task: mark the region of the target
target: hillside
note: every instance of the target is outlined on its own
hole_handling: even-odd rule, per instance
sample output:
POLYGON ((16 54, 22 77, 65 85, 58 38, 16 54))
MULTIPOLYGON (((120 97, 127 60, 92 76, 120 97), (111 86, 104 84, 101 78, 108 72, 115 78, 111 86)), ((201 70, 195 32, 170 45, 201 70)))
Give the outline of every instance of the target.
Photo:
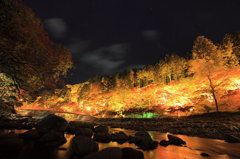
POLYGON ((62 89, 57 89, 53 92, 43 92, 34 103, 25 103, 22 109, 53 109, 71 112, 77 112, 102 117, 114 116, 137 117, 155 117, 163 115, 177 115, 177 116, 216 111, 240 111, 240 68, 239 63, 240 51, 239 34, 226 34, 220 44, 215 44, 210 40, 202 36, 197 37, 194 43, 190 58, 186 58, 180 57, 175 54, 170 54, 155 64, 146 66, 142 69, 134 69, 108 76, 98 76, 76 85, 67 85, 62 89))

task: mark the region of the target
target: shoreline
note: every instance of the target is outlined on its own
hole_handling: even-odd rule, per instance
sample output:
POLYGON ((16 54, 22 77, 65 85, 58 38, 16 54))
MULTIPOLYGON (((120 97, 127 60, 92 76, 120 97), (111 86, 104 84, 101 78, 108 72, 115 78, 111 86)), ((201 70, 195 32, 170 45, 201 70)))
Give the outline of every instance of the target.
MULTIPOLYGON (((206 138, 219 139, 234 143, 240 143, 240 112, 233 113, 225 112, 221 112, 217 113, 212 113, 182 117, 177 117, 179 118, 174 117, 156 118, 96 118, 93 123, 95 125, 103 125, 108 126, 112 128, 118 128, 129 129, 139 131, 157 131, 163 133, 169 132, 169 133, 200 137, 206 138)), ((0 129, 31 129, 35 127, 39 119, 34 119, 30 117, 21 118, 9 119, 0 120, 0 129)))
POLYGON ((199 115, 195 115, 186 117, 172 118, 174 117, 160 118, 145 119, 125 118, 107 118, 97 119, 94 124, 109 126, 113 128, 118 128, 129 129, 139 131, 157 131, 163 133, 169 132, 175 134, 179 134, 183 135, 200 137, 207 138, 226 140, 228 142, 235 142, 240 143, 240 113, 227 113, 212 113, 199 115))

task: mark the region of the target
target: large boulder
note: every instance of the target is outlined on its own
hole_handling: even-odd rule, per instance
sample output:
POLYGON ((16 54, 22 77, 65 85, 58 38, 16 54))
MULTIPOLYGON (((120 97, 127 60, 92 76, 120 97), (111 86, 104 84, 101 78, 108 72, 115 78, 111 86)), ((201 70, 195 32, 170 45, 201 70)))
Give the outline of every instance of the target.
POLYGON ((77 128, 79 129, 75 130, 75 135, 85 136, 92 137, 93 133, 92 129, 88 128, 77 128))
POLYGON ((40 143, 44 146, 48 148, 56 148, 63 144, 67 142, 66 138, 64 137, 64 133, 55 131, 53 131, 53 130, 43 135, 39 140, 40 143))
POLYGON ((21 150, 24 145, 24 140, 18 137, 18 135, 14 134, 3 134, 5 135, 0 135, 0 152, 12 152, 21 150))
POLYGON ((104 133, 108 134, 109 132, 109 130, 107 126, 100 125, 100 126, 95 127, 94 130, 95 133, 104 133))
POLYGON ((36 130, 29 130, 21 134, 19 134, 19 137, 26 140, 35 140, 39 138, 40 136, 39 132, 36 130))
POLYGON ((73 155, 80 157, 80 158, 87 155, 98 151, 99 148, 97 143, 92 139, 88 137, 84 136, 76 136, 72 138, 70 146, 70 151, 72 156, 75 156, 73 155))
POLYGON ((159 144, 162 146, 166 147, 166 146, 170 145, 170 142, 165 140, 161 140, 159 144))
POLYGON ((123 143, 127 141, 129 137, 123 132, 121 131, 114 134, 111 134, 111 137, 112 141, 117 141, 119 143, 123 143))
POLYGON ((100 142, 107 143, 111 141, 111 135, 108 133, 102 133, 98 132, 100 133, 95 133, 93 138, 95 141, 100 142))
POLYGON ((185 144, 187 143, 180 138, 176 136, 171 135, 167 135, 168 139, 170 144, 180 146, 185 144))
POLYGON ((144 159, 144 155, 142 151, 138 151, 132 148, 123 148, 122 151, 122 159, 144 159))
POLYGON ((139 132, 137 132, 134 137, 134 139, 131 139, 134 144, 135 142, 135 145, 139 146, 140 149, 146 150, 150 150, 154 149, 158 146, 158 142, 157 141, 153 141, 151 137, 147 132, 141 131, 139 132))
POLYGON ((71 134, 75 134, 75 132, 79 129, 84 128, 88 128, 93 130, 94 126, 92 123, 83 122, 79 121, 70 121, 69 123, 66 131, 71 134))
POLYGON ((88 155, 82 158, 85 159, 122 159, 122 152, 121 148, 117 147, 108 147, 110 148, 106 148, 98 152, 93 153, 88 155))
POLYGON ((152 140, 151 136, 146 132, 144 131, 138 131, 140 132, 136 132, 135 135, 136 142, 144 140, 152 140))
POLYGON ((53 115, 55 114, 51 114, 49 115, 43 119, 37 124, 36 129, 39 133, 46 133, 52 130, 56 131, 63 132, 65 131, 68 125, 68 122, 63 118, 59 116, 53 115))

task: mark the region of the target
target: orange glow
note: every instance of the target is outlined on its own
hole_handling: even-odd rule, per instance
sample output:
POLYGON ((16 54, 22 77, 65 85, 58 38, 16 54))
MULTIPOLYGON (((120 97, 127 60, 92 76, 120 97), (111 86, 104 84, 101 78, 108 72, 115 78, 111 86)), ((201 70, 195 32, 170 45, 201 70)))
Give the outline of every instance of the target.
MULTIPOLYGON (((214 101, 208 87, 207 79, 202 77, 201 79, 187 78, 177 82, 171 82, 170 84, 166 85, 151 84, 145 87, 136 87, 129 89, 124 88, 112 90, 111 92, 102 92, 99 86, 93 85, 88 94, 84 96, 80 99, 78 89, 84 85, 79 84, 77 85, 66 85, 70 90, 70 94, 66 97, 60 97, 56 94, 50 98, 38 97, 34 103, 24 103, 23 109, 48 110, 66 112, 72 112, 81 114, 85 114, 103 117, 107 115, 103 112, 109 111, 118 116, 123 116, 123 112, 132 109, 137 109, 141 108, 149 112, 153 107, 156 112, 162 110, 167 113, 178 112, 184 112, 180 115, 187 115, 190 113, 204 112, 207 107, 214 109, 214 101)), ((213 77, 217 86, 218 84, 217 97, 221 106, 220 110, 229 110, 233 111, 239 109, 240 97, 240 68, 226 72, 216 72, 213 77), (225 74, 225 76, 221 75, 225 74)))

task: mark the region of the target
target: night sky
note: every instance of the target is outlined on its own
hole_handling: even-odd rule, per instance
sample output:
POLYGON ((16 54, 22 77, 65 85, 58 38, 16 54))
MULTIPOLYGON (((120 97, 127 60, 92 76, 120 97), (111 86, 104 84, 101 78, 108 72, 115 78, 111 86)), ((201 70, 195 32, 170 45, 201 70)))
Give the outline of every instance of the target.
POLYGON ((141 67, 147 64, 152 64, 157 62, 164 57, 166 53, 176 53, 181 56, 186 56, 191 50, 194 39, 199 35, 204 35, 215 42, 219 42, 223 35, 227 33, 233 33, 240 30, 240 0, 211 0, 203 1, 191 0, 187 1, 181 0, 177 0, 173 1, 169 0, 109 0, 21 0, 26 4, 33 9, 36 14, 41 18, 48 33, 53 41, 61 44, 67 47, 72 54, 75 67, 71 72, 67 82, 73 84, 81 82, 96 75, 105 75, 114 73, 135 67, 141 67))

